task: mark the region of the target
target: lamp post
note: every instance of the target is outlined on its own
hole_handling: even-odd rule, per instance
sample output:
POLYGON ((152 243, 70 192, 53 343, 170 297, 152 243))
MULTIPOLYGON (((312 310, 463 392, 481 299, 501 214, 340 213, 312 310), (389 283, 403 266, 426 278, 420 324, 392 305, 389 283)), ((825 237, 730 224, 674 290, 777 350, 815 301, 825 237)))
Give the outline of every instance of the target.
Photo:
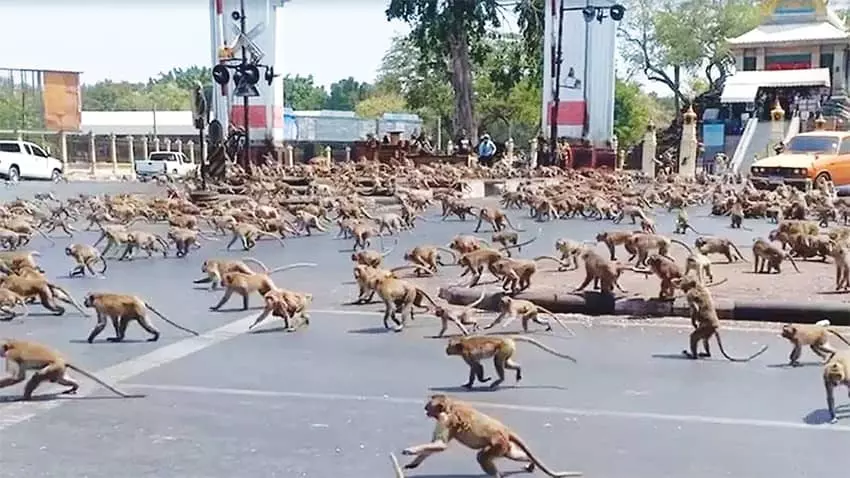
MULTIPOLYGON (((553 61, 553 104, 550 113, 550 136, 549 141, 550 155, 560 154, 557 147, 558 113, 560 104, 561 72, 563 60, 563 24, 565 11, 581 11, 585 20, 589 24, 595 19, 601 24, 605 18, 610 18, 615 21, 621 21, 625 14, 626 8, 619 4, 607 6, 598 6, 588 5, 584 7, 565 7, 565 0, 560 0, 558 8, 558 28, 556 50, 553 61)), ((587 72, 587 61, 585 61, 584 76, 586 80, 587 72)), ((582 88, 586 88, 587 82, 585 81, 582 88)), ((588 49, 587 41, 585 41, 585 49, 588 49)), ((585 60, 587 53, 585 51, 585 60)), ((585 122, 587 121, 585 114, 585 122)))

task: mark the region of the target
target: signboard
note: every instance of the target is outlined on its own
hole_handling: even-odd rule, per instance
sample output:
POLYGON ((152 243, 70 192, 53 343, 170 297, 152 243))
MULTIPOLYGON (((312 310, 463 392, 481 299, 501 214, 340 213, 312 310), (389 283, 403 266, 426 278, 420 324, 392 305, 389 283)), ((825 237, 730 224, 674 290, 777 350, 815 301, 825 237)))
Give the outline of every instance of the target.
POLYGON ((46 129, 53 131, 79 131, 81 122, 81 101, 79 73, 52 71, 43 71, 43 92, 42 96, 44 108, 44 121, 46 129))

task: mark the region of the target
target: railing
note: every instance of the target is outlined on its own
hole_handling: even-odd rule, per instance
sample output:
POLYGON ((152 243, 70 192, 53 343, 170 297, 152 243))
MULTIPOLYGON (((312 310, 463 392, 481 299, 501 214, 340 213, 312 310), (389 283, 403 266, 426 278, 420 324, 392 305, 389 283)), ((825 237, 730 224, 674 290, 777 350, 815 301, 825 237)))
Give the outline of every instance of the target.
POLYGON ((793 137, 801 132, 801 118, 798 111, 791 119, 783 141, 786 145, 793 137))
POLYGON ((730 168, 733 174, 738 174, 740 168, 745 158, 746 153, 752 140, 758 125, 758 118, 754 117, 749 119, 745 127, 730 164, 730 168))

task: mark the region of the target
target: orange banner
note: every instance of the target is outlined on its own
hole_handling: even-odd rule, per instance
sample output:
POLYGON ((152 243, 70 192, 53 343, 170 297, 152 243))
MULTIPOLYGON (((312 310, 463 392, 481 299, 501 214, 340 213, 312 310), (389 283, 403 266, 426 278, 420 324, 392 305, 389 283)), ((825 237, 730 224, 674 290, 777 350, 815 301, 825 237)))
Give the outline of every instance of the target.
POLYGON ((81 100, 79 74, 70 72, 44 71, 43 76, 43 90, 44 120, 46 129, 56 131, 79 131, 81 122, 81 100))

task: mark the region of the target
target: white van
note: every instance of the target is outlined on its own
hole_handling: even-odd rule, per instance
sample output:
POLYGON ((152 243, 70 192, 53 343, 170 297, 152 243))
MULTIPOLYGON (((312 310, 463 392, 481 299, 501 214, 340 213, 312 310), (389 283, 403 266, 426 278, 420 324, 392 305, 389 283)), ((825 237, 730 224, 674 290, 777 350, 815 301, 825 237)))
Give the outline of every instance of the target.
POLYGON ((192 174, 198 166, 193 161, 182 152, 164 151, 159 151, 150 153, 147 159, 135 161, 134 165, 137 176, 144 178, 149 178, 154 176, 165 175, 175 178, 184 177, 192 174))
POLYGON ((17 181, 21 179, 48 179, 56 181, 62 178, 64 172, 62 161, 51 156, 36 144, 27 141, 7 140, 0 140, 0 176, 12 181, 17 181))

